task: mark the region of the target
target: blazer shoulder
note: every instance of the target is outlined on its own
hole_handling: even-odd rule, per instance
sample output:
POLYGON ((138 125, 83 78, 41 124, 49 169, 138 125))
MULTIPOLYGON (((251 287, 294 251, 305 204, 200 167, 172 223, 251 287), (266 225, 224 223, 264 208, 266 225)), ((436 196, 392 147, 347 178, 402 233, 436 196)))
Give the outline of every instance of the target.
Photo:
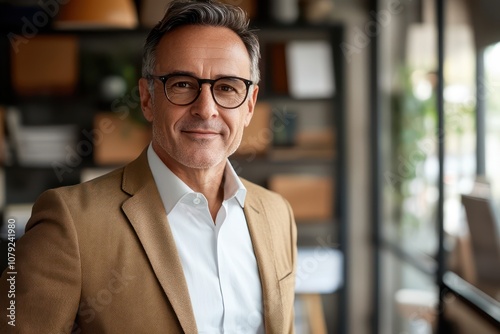
POLYGON ((54 191, 63 195, 72 194, 80 192, 90 192, 95 194, 96 191, 110 189, 116 190, 118 186, 120 188, 123 176, 123 172, 124 168, 122 167, 109 172, 105 174, 95 178, 78 184, 51 189, 48 191, 54 191))
POLYGON ((147 159, 146 149, 137 158, 124 166, 113 170, 103 175, 96 178, 76 185, 64 187, 56 188, 53 191, 66 195, 86 194, 97 198, 111 194, 115 195, 124 191, 130 194, 130 188, 134 191, 152 180, 152 176, 149 169, 149 165, 147 159))
POLYGON ((249 194, 258 196, 260 198, 268 200, 270 200, 281 201, 285 199, 279 194, 247 180, 242 178, 241 179, 241 180, 246 189, 249 194))
POLYGON ((247 190, 247 198, 251 198, 254 200, 258 200, 268 212, 279 212, 280 215, 285 214, 286 217, 291 216, 293 221, 293 214, 291 211, 291 207, 288 201, 281 195, 275 192, 265 188, 261 186, 244 179, 241 179, 243 183, 247 190))
POLYGON ((123 168, 119 168, 97 178, 78 184, 54 188, 46 190, 38 197, 34 204, 33 212, 46 208, 53 208, 62 205, 72 211, 80 213, 93 211, 104 206, 104 204, 112 205, 112 203, 121 202, 128 197, 121 189, 123 173, 123 168))

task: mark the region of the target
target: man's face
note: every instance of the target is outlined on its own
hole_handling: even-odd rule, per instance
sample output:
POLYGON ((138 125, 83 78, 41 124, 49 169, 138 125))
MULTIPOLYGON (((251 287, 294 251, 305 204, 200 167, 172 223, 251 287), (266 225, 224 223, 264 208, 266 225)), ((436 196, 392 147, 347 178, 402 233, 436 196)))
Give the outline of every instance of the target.
MULTIPOLYGON (((233 153, 240 144, 244 128, 248 125, 252 117, 259 87, 250 88, 249 96, 241 106, 235 109, 226 109, 217 105, 212 96, 209 84, 203 84, 201 93, 195 102, 186 106, 173 105, 165 96, 162 82, 155 79, 153 97, 148 92, 146 79, 140 80, 141 103, 146 120, 152 122, 153 134, 153 146, 160 157, 169 167, 207 169, 225 164, 226 158, 233 153)), ((166 34, 161 40, 156 49, 156 66, 154 75, 165 75, 177 72, 188 73, 196 78, 215 79, 224 76, 233 76, 250 79, 250 57, 241 39, 231 30, 221 27, 197 26, 192 25, 178 28, 166 34)))

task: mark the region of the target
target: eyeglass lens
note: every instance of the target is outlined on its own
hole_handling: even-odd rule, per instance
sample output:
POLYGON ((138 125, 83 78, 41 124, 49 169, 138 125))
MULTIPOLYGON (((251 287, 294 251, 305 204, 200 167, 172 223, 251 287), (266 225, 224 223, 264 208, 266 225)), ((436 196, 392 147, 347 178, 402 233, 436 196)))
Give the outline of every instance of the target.
MULTIPOLYGON (((214 81, 211 87, 212 95, 216 102, 223 107, 230 108, 234 108, 238 106, 243 102, 247 95, 247 86, 245 82, 239 78, 225 77, 214 81)), ((200 90, 200 85, 197 79, 193 77, 180 75, 178 76, 170 76, 165 82, 165 92, 167 97, 172 103, 180 105, 187 105, 193 102, 198 97, 200 90)))

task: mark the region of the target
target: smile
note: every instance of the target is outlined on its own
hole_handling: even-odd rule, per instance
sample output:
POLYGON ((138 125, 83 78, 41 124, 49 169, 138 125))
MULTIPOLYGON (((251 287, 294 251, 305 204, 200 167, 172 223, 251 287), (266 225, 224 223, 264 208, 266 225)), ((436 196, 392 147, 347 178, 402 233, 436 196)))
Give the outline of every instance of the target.
POLYGON ((220 133, 207 130, 187 130, 185 131, 180 131, 184 134, 188 135, 189 137, 201 139, 209 139, 214 138, 220 136, 220 133))

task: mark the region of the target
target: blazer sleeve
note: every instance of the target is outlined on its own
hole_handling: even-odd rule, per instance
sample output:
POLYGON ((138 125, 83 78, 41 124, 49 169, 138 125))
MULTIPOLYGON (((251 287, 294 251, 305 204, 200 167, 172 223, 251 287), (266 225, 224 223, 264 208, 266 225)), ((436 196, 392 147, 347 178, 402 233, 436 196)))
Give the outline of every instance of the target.
POLYGON ((25 234, 16 242, 15 255, 15 296, 11 299, 7 298, 7 294, 13 287, 7 280, 10 276, 7 269, 2 273, 0 284, 0 309, 4 313, 14 299, 15 303, 15 327, 8 323, 12 320, 5 314, 0 315, 0 333, 70 333, 72 329, 79 305, 81 286, 81 271, 78 241, 71 214, 61 195, 56 190, 49 190, 41 195, 34 205, 32 215, 27 225, 25 234))

